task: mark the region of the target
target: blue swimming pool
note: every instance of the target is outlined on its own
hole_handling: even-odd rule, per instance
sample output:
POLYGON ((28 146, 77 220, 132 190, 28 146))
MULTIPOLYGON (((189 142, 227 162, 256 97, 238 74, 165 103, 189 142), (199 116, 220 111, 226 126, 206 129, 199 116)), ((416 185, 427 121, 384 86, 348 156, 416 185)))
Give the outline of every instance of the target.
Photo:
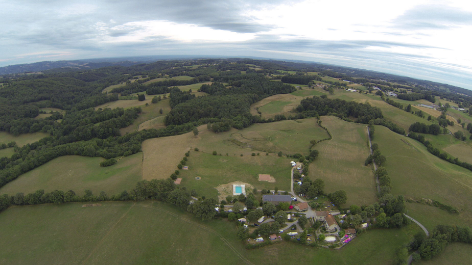
POLYGON ((242 193, 242 187, 240 186, 235 186, 235 192, 238 193, 242 193))

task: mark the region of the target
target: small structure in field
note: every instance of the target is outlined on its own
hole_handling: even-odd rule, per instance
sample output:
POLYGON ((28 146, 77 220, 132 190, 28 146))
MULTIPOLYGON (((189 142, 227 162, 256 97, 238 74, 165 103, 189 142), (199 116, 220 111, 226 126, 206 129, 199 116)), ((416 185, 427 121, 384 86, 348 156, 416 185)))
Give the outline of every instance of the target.
POLYGON ((259 181, 275 182, 275 178, 271 176, 268 174, 259 174, 259 181))
POLYGON ((239 218, 238 221, 242 223, 245 223, 246 222, 246 218, 239 218))
POLYGON ((261 237, 257 237, 259 238, 256 238, 256 242, 262 242, 265 240, 261 237))
POLYGON ((182 178, 177 178, 174 182, 174 184, 179 185, 181 184, 182 178))
POLYGON ((299 211, 304 211, 308 210, 308 203, 306 202, 302 202, 300 203, 295 206, 295 210, 296 209, 299 211))
POLYGON ((183 166, 182 169, 184 170, 188 170, 188 166, 183 166))
POLYGON ((277 235, 275 234, 273 234, 269 236, 270 240, 276 240, 277 239, 277 235))

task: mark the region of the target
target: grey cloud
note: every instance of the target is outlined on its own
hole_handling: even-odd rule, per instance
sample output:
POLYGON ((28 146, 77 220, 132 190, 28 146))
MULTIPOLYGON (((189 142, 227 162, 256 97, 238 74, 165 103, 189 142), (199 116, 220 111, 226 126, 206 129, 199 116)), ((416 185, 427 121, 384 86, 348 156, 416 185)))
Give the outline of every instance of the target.
POLYGON ((472 25, 472 13, 451 7, 438 5, 421 5, 409 10, 392 21, 396 27, 406 29, 445 29, 461 25, 472 25))

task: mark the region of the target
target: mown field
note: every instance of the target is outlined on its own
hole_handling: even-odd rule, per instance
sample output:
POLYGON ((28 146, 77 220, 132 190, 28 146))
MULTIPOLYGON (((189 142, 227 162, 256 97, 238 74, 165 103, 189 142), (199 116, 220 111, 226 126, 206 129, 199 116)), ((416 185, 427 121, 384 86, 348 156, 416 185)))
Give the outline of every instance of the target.
POLYGON ((391 179, 392 193, 414 198, 425 198, 437 200, 444 204, 453 206, 459 210, 460 214, 454 217, 462 221, 463 225, 472 227, 472 172, 465 169, 442 160, 430 154, 422 144, 416 141, 392 132, 385 127, 377 126, 373 142, 378 143, 382 154, 386 156, 387 160, 385 167, 387 168, 391 179))
POLYGON ((85 190, 89 189, 97 196, 101 191, 105 191, 109 195, 113 195, 134 187, 141 178, 142 170, 142 152, 128 157, 121 158, 116 165, 108 167, 100 167, 99 163, 105 159, 96 157, 68 156, 59 157, 37 168, 22 175, 15 180, 0 188, 0 194, 6 194, 13 195, 20 193, 28 194, 40 189, 43 189, 48 192, 58 189, 64 191, 73 190, 79 195, 83 195, 85 190))
MULTIPOLYGON (((261 114, 263 118, 270 118, 276 116, 274 115, 283 114, 287 116, 290 115, 291 111, 299 105, 301 101, 304 97, 291 94, 280 94, 268 97, 252 105, 250 110, 252 115, 259 115, 258 109, 261 114)), ((300 92, 305 90, 299 90, 300 92)))
POLYGON ((45 133, 39 133, 41 132, 36 133, 24 134, 18 136, 14 136, 11 134, 4 132, 0 132, 0 144, 4 144, 3 143, 7 144, 10 142, 15 141, 19 147, 21 147, 29 143, 32 143, 38 141, 43 138, 49 136, 49 134, 45 133))
MULTIPOLYGON (((138 118, 134 120, 130 126, 120 129, 121 136, 127 133, 135 132, 139 130, 146 129, 153 129, 151 128, 157 129, 165 127, 164 120, 165 115, 170 112, 169 98, 164 100, 162 100, 155 104, 149 102, 148 106, 141 106, 142 111, 138 118), (161 115, 160 113, 161 108, 163 112, 161 115)), ((148 100, 151 100, 150 96, 148 100)))
POLYGON ((454 244, 449 244, 443 252, 431 260, 427 261, 421 261, 417 264, 433 265, 438 264, 438 265, 447 264, 455 264, 466 265, 471 263, 471 259, 472 247, 470 244, 458 243, 452 243, 454 244))
POLYGON ((372 230, 359 236, 351 243, 339 251, 306 247, 293 243, 284 242, 255 250, 246 250, 241 241, 236 238, 236 226, 225 221, 217 220, 202 222, 188 214, 168 205, 157 202, 147 201, 138 203, 128 202, 105 202, 96 207, 82 207, 82 203, 71 203, 59 206, 51 205, 12 207, 0 214, 0 233, 4 239, 0 241, 0 263, 7 264, 184 264, 292 264, 296 258, 296 263, 309 264, 392 264, 396 250, 407 241, 418 230, 412 225, 402 229, 372 230))
POLYGON ((366 125, 346 122, 336 117, 330 116, 324 116, 321 118, 323 126, 327 127, 334 139, 319 143, 313 148, 319 151, 319 157, 309 166, 309 177, 313 180, 317 178, 323 179, 325 183, 325 192, 330 193, 339 190, 345 190, 348 198, 346 205, 354 204, 359 205, 367 205, 376 201, 376 192, 374 175, 370 167, 364 166, 365 160, 370 153, 368 147, 366 125))

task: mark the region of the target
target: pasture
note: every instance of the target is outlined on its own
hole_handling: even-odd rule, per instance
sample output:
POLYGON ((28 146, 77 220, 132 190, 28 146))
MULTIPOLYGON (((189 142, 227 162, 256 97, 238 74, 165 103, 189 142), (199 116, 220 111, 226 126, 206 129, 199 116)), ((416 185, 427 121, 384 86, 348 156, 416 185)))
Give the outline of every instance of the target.
POLYGON ((178 88, 182 91, 187 91, 192 90, 192 92, 197 92, 203 84, 207 84, 211 85, 213 83, 211 82, 202 82, 204 83, 199 83, 188 85, 182 86, 178 86, 178 88))
POLYGON ((43 138, 49 136, 49 135, 50 134, 37 132, 37 133, 22 134, 18 136, 15 136, 11 134, 4 132, 0 132, 0 144, 4 144, 3 143, 7 144, 10 142, 15 141, 19 147, 21 147, 29 143, 32 143, 38 141, 43 138))
POLYGON ((459 210, 460 214, 454 217, 462 221, 463 225, 472 227, 472 172, 465 169, 442 160, 430 154, 422 144, 412 139, 397 134, 381 126, 376 126, 376 131, 373 142, 378 143, 381 151, 387 160, 385 166, 391 179, 392 190, 392 194, 397 195, 402 195, 413 198, 424 198, 436 200, 444 204, 453 206, 459 210))
POLYGON ((68 156, 59 157, 43 165, 20 176, 15 180, 7 184, 0 189, 0 194, 6 194, 13 195, 20 193, 28 194, 40 189, 50 192, 56 189, 66 191, 71 190, 75 191, 77 195, 83 195, 86 189, 91 189, 94 195, 98 195, 100 191, 104 191, 110 196, 131 188, 141 179, 142 163, 142 153, 138 153, 130 156, 119 159, 118 163, 109 167, 100 167, 99 163, 105 159, 96 157, 68 156))
POLYGON ((470 244, 458 243, 453 243, 448 245, 442 253, 430 260, 426 261, 421 261, 417 264, 424 265, 432 265, 439 264, 437 265, 448 264, 470 264, 471 259, 472 247, 470 244))
POLYGON ((322 125, 328 128, 333 138, 332 140, 324 141, 314 146, 314 149, 319 150, 319 156, 309 167, 309 176, 311 180, 318 178, 322 179, 325 184, 325 192, 330 193, 339 190, 345 190, 348 198, 346 205, 354 204, 359 205, 367 205, 376 201, 376 192, 374 175, 370 167, 364 166, 365 160, 370 153, 368 143, 366 125, 346 122, 336 117, 330 116, 322 116, 322 125))

